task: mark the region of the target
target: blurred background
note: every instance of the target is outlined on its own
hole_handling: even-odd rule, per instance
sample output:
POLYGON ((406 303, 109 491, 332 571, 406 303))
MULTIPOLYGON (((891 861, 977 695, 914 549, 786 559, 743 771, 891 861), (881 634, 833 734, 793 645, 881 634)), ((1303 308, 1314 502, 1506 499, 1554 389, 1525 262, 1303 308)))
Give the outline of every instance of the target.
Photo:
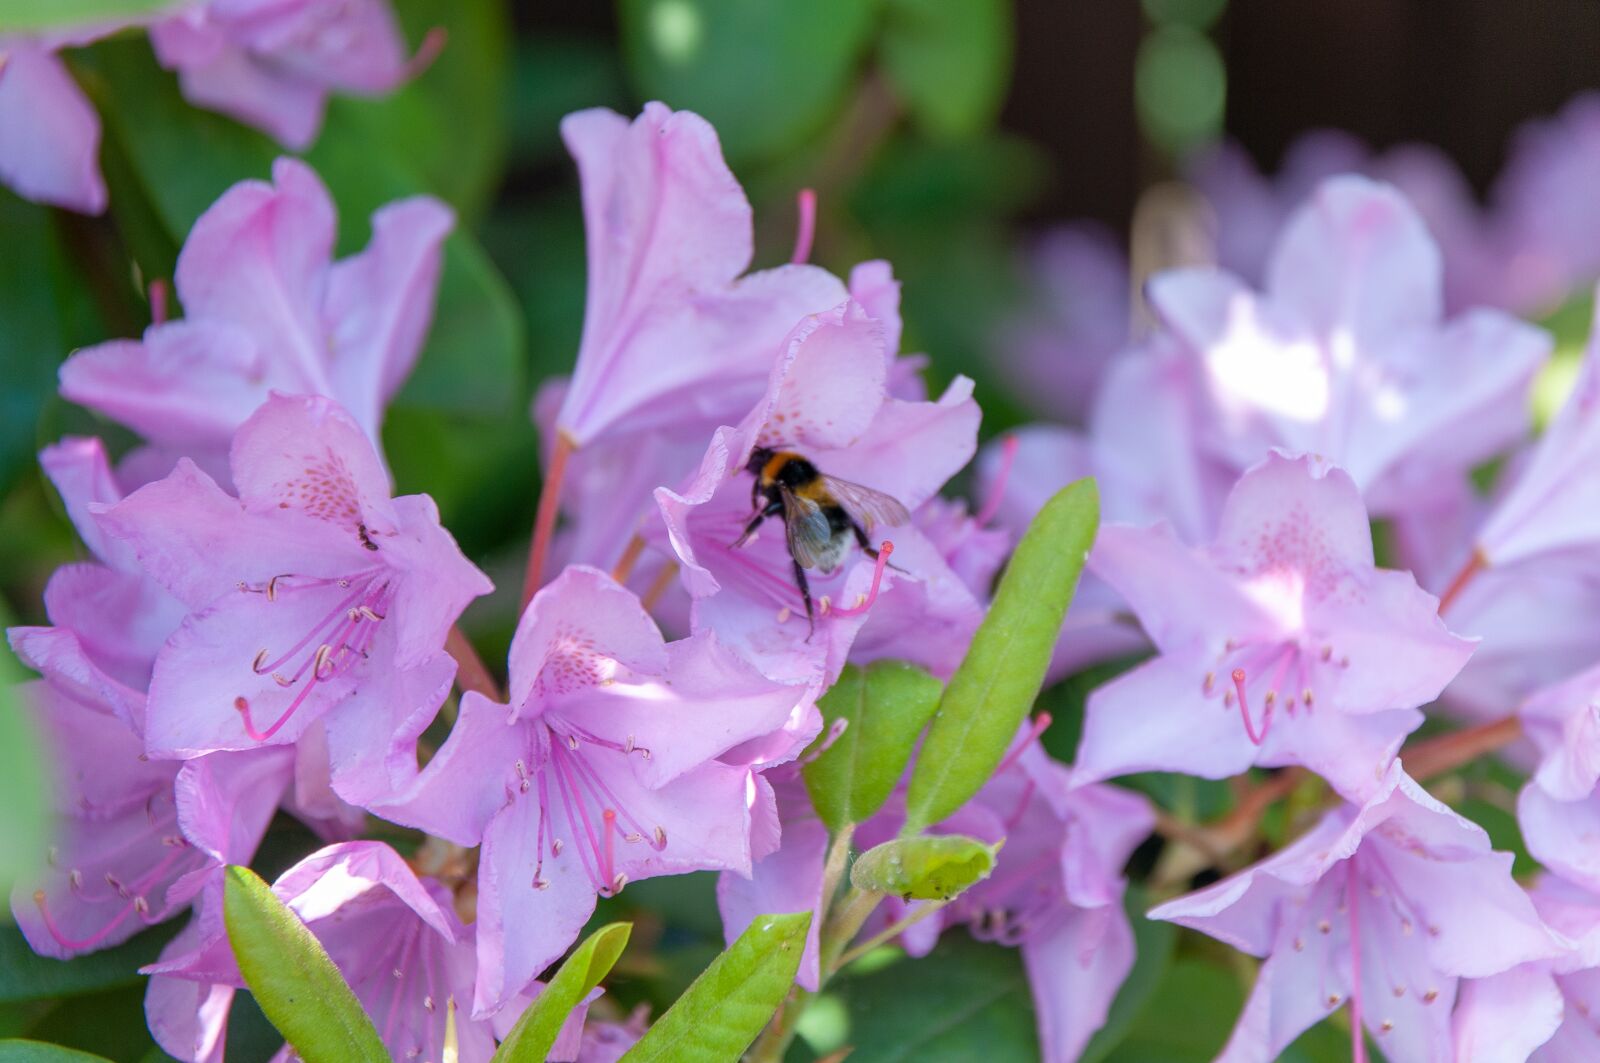
MULTIPOLYGON (((1128 232, 1148 189, 1185 176, 1213 195, 1222 262, 1249 275, 1261 250, 1227 243, 1252 218, 1267 226, 1328 167, 1385 168, 1377 154, 1407 142, 1433 145, 1453 167, 1425 169, 1451 221, 1477 231, 1508 196, 1503 178, 1520 129, 1600 86, 1600 4, 1592 0, 899 0, 395 0, 413 48, 436 26, 449 34, 440 58, 414 83, 385 100, 335 99, 321 137, 306 153, 340 205, 340 255, 365 245, 370 212, 391 198, 430 191, 458 210, 434 329, 418 369, 388 416, 384 437, 400 492, 431 492, 461 544, 503 590, 470 610, 464 624, 492 661, 508 642, 538 484, 537 440, 527 412, 541 381, 570 370, 582 320, 585 257, 576 183, 557 131, 562 114, 596 105, 631 113, 650 98, 709 117, 757 210, 757 267, 787 261, 794 242, 797 191, 813 187, 821 203, 814 261, 843 274, 857 260, 888 257, 904 285, 905 349, 927 351, 935 388, 959 371, 977 379, 986 437, 1029 419, 1081 420, 1096 365, 1129 338, 1128 232), (1212 147, 1226 136, 1243 152, 1218 156, 1212 147), (1349 134, 1304 141, 1317 129, 1349 134)), ((71 69, 101 110, 112 211, 98 219, 45 209, 0 191, 0 623, 42 622, 41 592, 53 568, 83 553, 33 458, 40 446, 70 433, 105 435, 116 450, 132 438, 54 396, 56 366, 72 348, 141 331, 149 321, 148 282, 168 277, 188 226, 233 181, 265 176, 280 148, 256 132, 187 106, 139 33, 66 53, 71 69)), ((809 1011, 800 1059, 851 1039, 859 1059, 1030 1058, 1034 1027, 1016 954, 949 934, 939 950, 960 962, 858 972, 809 1011)), ((142 1029, 138 967, 171 932, 157 929, 116 950, 64 965, 33 958, 13 928, 0 933, 0 1036, 23 1032, 128 1060, 158 1059, 142 1029)), ((1230 1028, 1247 981, 1217 976, 1239 958, 1212 944, 1139 919, 1141 962, 1092 1058, 1208 1060, 1230 1028)), ((642 920, 615 996, 624 1003, 667 1003, 721 945, 708 875, 633 885, 618 903, 642 920)), ((1588 328, 1581 268, 1517 309, 1553 323, 1570 349, 1588 328)), ((36 807, 47 790, 19 741, 0 731, 0 803, 36 807)), ((257 868, 270 877, 308 844, 285 816, 257 868)), ((1319 1027, 1292 1050, 1294 1059, 1347 1058, 1348 1041, 1319 1027)), ((1600 206, 1600 138, 1568 176, 1600 206)), ((257 1058, 261 1030, 246 1017, 236 1022, 237 1060, 257 1058)), ((1218 795, 1178 779, 1167 804, 1201 806, 1218 795)), ((37 841, 12 834, 0 856, 42 851, 37 841)), ((1065 704, 1094 684, 1088 676, 1051 695, 1065 704)))

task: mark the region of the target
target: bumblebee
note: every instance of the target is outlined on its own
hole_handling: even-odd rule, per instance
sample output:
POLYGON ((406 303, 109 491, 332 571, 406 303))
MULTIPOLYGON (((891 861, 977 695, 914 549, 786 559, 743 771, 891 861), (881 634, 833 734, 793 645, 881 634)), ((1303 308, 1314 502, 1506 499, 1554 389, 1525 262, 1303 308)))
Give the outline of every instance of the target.
POLYGON ((896 526, 909 522, 910 514, 899 501, 878 491, 821 473, 811 461, 795 452, 757 446, 752 453, 746 467, 754 476, 752 495, 753 515, 733 547, 745 545, 765 520, 776 515, 783 520, 796 583, 803 599, 808 621, 814 631, 814 610, 806 570, 815 570, 826 576, 837 569, 852 537, 866 554, 876 560, 879 552, 868 536, 878 524, 896 526))

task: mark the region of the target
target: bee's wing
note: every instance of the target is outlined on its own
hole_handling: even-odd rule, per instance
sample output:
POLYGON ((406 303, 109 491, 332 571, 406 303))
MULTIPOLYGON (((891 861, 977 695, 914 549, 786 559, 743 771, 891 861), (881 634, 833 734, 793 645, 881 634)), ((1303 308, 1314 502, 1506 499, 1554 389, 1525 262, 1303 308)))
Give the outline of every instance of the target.
POLYGON ((795 493, 786 487, 780 487, 780 493, 784 508, 784 517, 788 547, 795 560, 804 568, 831 571, 837 561, 839 550, 834 545, 834 535, 826 513, 815 501, 795 493))
POLYGON ((824 486, 843 509, 870 533, 876 525, 899 526, 910 521, 910 514, 900 502, 891 496, 859 484, 823 475, 824 486))

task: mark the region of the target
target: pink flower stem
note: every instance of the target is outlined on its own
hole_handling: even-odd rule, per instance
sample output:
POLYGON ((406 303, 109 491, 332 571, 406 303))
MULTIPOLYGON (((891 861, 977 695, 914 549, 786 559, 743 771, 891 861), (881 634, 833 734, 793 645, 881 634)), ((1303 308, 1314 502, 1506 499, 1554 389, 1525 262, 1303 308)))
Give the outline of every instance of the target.
POLYGON ((541 577, 559 510, 559 496, 567 462, 576 445, 575 440, 558 429, 556 442, 541 490, 521 600, 521 604, 524 609, 542 584, 541 577))
POLYGON ((1350 996, 1350 1019, 1353 1063, 1367 1063, 1362 1007, 1359 907, 1359 887, 1353 857, 1346 861, 1347 875, 1345 892, 1347 905, 1351 948, 1352 978, 1350 996))
POLYGON ((1005 437, 1002 443, 1000 466, 988 495, 974 520, 979 527, 986 526, 993 521, 1003 501, 1008 482, 1020 444, 1019 438, 1013 434, 1005 437))
POLYGON ((799 191, 797 197, 797 229, 795 245, 791 260, 791 264, 803 264, 809 260, 814 242, 817 204, 817 195, 813 189, 805 188, 799 191))
POLYGON ((148 296, 150 308, 151 323, 158 325, 164 323, 168 317, 168 309, 169 285, 166 280, 158 278, 151 281, 148 286, 148 296))
POLYGON ((445 650, 457 663, 456 684, 463 691, 474 691, 496 702, 504 701, 496 681, 472 644, 458 626, 452 626, 446 640, 445 650))
POLYGON ((1439 600, 1438 613, 1442 616, 1447 613, 1459 596, 1478 574, 1485 570, 1489 564, 1488 560, 1481 551, 1475 548, 1467 562, 1454 576, 1439 600))

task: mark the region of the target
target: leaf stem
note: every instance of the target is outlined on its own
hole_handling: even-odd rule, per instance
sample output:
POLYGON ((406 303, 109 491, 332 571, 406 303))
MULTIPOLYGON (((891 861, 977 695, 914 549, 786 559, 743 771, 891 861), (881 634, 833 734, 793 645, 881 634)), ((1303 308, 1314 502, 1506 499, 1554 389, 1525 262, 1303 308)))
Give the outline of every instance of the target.
POLYGON ((863 942, 848 949, 837 959, 835 971, 843 969, 853 962, 875 949, 886 944, 902 934, 907 929, 941 911, 950 902, 946 901, 931 901, 920 905, 904 917, 863 942))

